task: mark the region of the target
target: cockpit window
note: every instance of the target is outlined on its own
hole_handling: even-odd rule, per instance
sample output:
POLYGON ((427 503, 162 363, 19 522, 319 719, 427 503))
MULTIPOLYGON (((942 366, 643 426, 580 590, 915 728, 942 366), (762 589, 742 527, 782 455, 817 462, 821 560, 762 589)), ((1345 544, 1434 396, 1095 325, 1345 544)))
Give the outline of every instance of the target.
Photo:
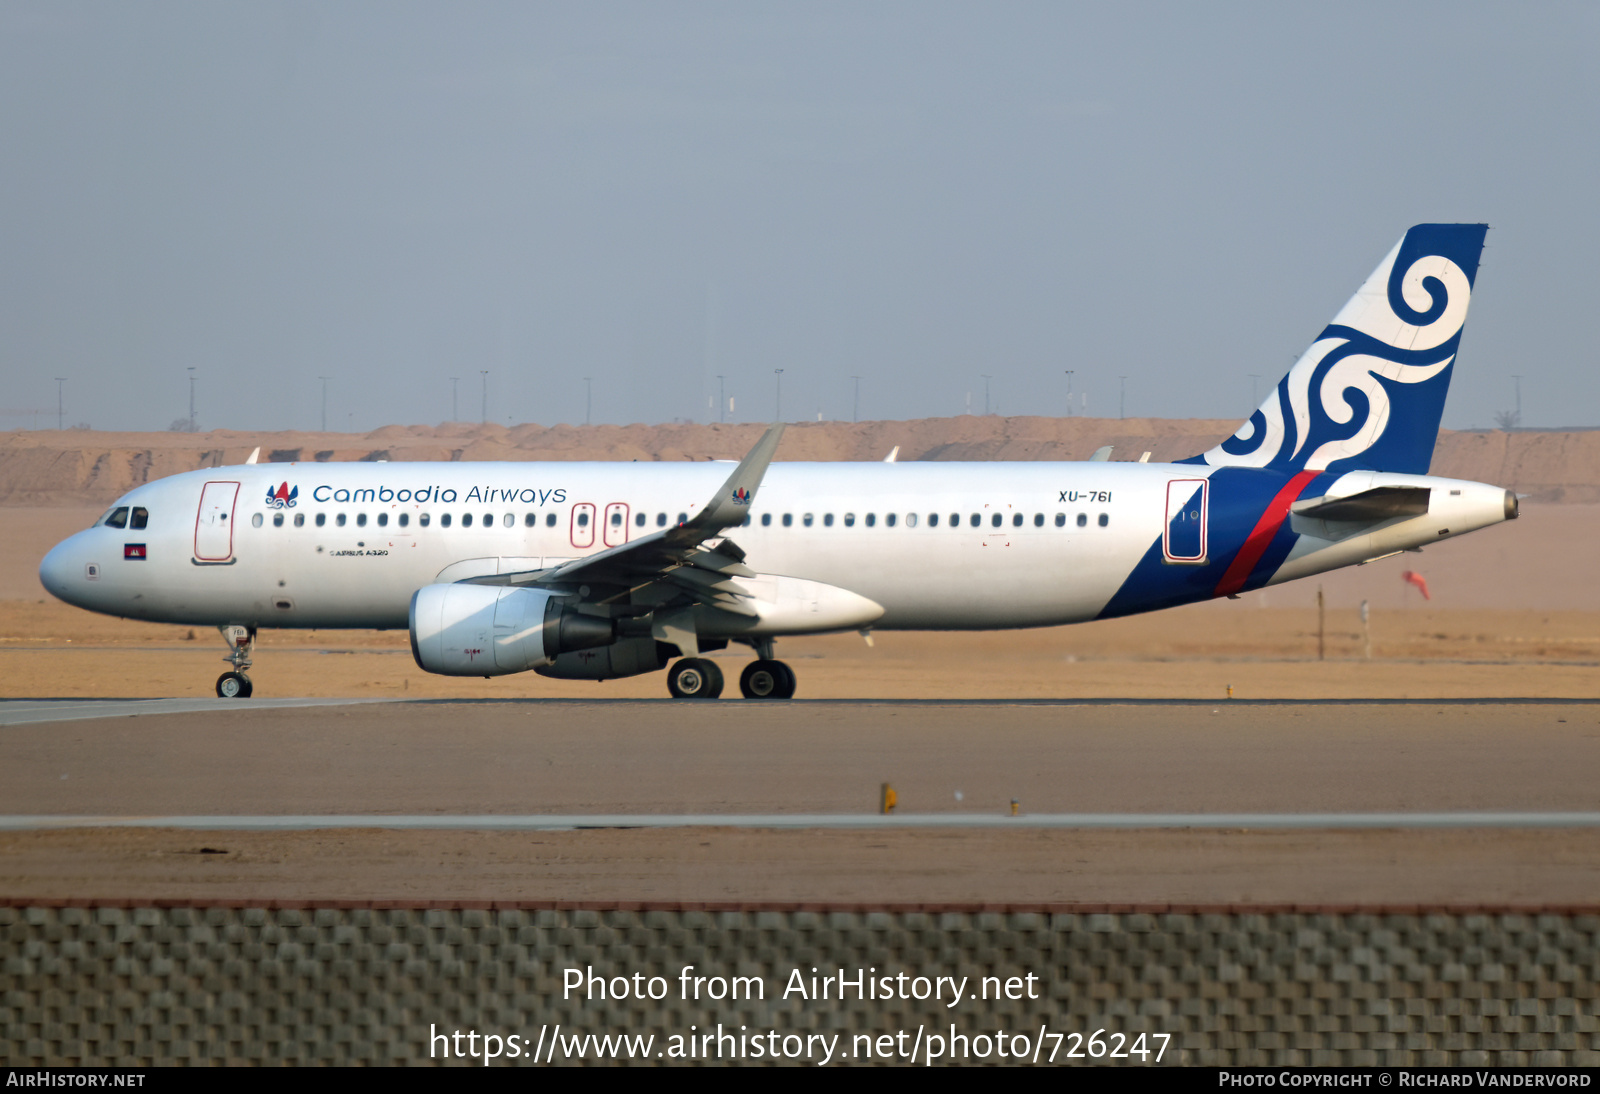
POLYGON ((117 507, 106 517, 104 523, 108 526, 118 528, 126 528, 129 511, 129 507, 117 507))
POLYGON ((132 507, 128 528, 133 529, 143 529, 147 527, 148 517, 148 512, 146 508, 142 507, 132 507))

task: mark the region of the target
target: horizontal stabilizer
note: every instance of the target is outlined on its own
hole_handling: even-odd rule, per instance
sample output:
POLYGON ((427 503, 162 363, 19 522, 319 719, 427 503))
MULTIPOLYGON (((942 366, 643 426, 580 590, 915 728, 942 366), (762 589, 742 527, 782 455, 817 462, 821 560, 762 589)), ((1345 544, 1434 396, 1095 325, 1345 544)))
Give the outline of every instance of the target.
POLYGON ((1307 499, 1294 505, 1291 510, 1295 515, 1323 520, 1370 523, 1396 518, 1424 515, 1429 509, 1431 489, 1424 487, 1386 486, 1370 489, 1350 496, 1307 499))
POLYGON ((1089 462, 1109 462, 1114 446, 1107 445, 1096 449, 1093 454, 1089 457, 1089 462))

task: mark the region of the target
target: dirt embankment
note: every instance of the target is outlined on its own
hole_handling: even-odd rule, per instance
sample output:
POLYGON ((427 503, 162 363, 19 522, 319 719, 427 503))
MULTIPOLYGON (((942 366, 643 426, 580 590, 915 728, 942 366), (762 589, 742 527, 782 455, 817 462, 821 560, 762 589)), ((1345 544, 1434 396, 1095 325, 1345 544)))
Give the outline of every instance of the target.
MULTIPOLYGON (((737 460, 755 442, 764 425, 497 426, 449 423, 439 426, 389 426, 364 434, 214 431, 194 434, 16 430, 0 434, 0 505, 103 505, 140 483, 196 468, 242 463, 258 445, 262 462, 387 460, 398 461, 737 460)), ((1147 450, 1157 462, 1204 452, 1237 424, 1214 420, 1109 419, 963 416, 953 418, 858 423, 797 423, 788 431, 780 455, 785 460, 879 460, 898 446, 900 460, 1082 460, 1103 444, 1115 445, 1114 459, 1136 459, 1147 450)), ((1563 503, 1600 501, 1600 432, 1443 432, 1432 465, 1435 474, 1504 484, 1537 500, 1563 503)))

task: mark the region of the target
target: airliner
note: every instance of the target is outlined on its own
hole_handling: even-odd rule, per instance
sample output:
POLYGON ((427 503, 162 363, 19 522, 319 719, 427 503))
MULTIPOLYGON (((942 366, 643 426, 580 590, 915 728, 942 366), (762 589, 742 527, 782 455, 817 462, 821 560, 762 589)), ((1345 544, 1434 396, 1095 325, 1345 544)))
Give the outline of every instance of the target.
POLYGON ((715 699, 725 686, 720 666, 704 654, 740 644, 753 652, 738 681, 746 699, 793 698, 797 676, 775 653, 778 638, 850 630, 971 630, 1057 626, 1226 597, 1419 548, 1518 516, 1516 495, 1500 487, 1427 474, 1488 226, 1426 223, 1411 228, 1238 431, 1208 451, 1176 462, 774 463, 783 428, 775 424, 730 472, 728 463, 257 463, 183 473, 137 487, 42 559, 40 580, 55 597, 85 609, 130 619, 218 627, 229 650, 216 694, 247 699, 255 640, 260 628, 408 628, 416 665, 433 674, 488 677, 531 670, 548 677, 599 681, 664 670, 671 696, 715 699))

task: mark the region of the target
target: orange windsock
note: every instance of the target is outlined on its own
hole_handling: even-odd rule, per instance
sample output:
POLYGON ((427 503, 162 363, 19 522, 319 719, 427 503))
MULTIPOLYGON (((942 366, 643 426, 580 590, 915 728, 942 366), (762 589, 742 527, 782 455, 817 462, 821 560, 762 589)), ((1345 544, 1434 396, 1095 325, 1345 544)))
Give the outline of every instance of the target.
POLYGON ((1426 580, 1422 575, 1410 570, 1405 570, 1401 576, 1403 581, 1418 588, 1425 600, 1431 600, 1426 580))

